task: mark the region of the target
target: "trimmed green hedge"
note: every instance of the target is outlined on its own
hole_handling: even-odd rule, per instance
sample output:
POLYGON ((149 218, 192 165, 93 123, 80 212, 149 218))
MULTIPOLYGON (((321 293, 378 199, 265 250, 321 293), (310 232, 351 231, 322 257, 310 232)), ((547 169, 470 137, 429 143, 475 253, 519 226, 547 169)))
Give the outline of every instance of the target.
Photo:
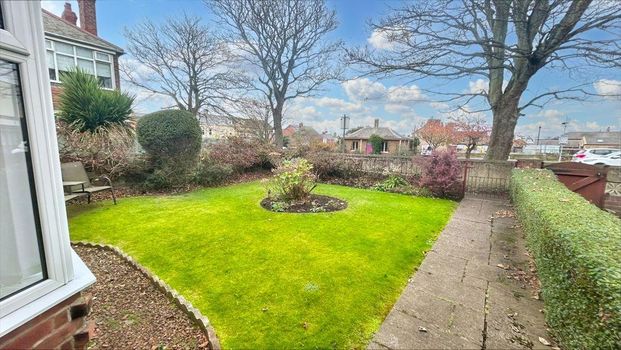
POLYGON ((564 347, 574 349, 621 349, 621 220, 609 213, 603 211, 591 204, 579 195, 568 190, 550 170, 526 169, 515 169, 512 175, 510 192, 519 218, 525 229, 528 244, 534 256, 542 286, 547 321, 564 347))

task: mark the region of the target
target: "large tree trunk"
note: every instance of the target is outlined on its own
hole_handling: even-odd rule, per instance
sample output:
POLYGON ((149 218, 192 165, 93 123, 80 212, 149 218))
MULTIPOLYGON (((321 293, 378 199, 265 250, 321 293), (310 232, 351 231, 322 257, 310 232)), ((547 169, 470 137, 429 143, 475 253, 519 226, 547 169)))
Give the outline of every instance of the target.
POLYGON ((515 99, 506 103, 501 103, 498 108, 493 109, 493 125, 490 140, 485 159, 488 160, 507 160, 510 154, 512 148, 514 137, 514 132, 518 118, 518 105, 519 99, 515 99))
POLYGON ((278 104, 272 111, 273 113, 274 135, 274 140, 275 144, 278 149, 282 149, 284 144, 283 140, 282 121, 282 111, 283 109, 282 104, 278 104))

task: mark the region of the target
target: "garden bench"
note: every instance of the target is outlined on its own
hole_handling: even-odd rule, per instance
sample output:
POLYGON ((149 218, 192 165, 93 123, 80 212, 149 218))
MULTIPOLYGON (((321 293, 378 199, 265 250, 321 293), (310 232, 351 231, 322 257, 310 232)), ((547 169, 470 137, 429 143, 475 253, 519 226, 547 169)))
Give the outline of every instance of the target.
POLYGON ((90 202, 92 193, 109 190, 111 192, 114 204, 116 204, 116 199, 113 187, 110 179, 106 176, 101 176, 91 180, 88 176, 81 162, 70 162, 61 164, 61 169, 63 182, 63 186, 66 188, 68 193, 65 196, 65 201, 75 198, 82 195, 87 195, 88 204, 90 202), (106 185, 93 185, 94 182, 102 182, 106 185))

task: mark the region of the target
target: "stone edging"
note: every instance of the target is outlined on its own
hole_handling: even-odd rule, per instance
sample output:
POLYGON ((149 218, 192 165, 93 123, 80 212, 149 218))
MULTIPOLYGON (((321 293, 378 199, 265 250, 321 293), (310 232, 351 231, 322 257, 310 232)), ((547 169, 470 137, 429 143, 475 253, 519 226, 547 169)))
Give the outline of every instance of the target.
POLYGON ((135 268, 151 281, 158 289, 171 299, 207 336, 209 341, 208 348, 212 350, 221 350, 220 344, 214 329, 211 325, 207 317, 203 316, 199 310, 192 306, 192 304, 188 301, 175 290, 154 274, 142 266, 130 256, 117 247, 112 245, 94 243, 83 241, 72 241, 71 245, 108 250, 114 253, 135 268))

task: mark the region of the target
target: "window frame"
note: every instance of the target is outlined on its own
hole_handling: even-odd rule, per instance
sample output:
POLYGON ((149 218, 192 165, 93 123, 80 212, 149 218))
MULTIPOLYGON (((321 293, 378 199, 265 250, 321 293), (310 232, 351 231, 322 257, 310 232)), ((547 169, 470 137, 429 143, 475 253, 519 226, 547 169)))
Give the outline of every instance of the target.
MULTIPOLYGON (((67 56, 73 58, 74 66, 77 66, 77 60, 79 59, 92 61, 94 76, 98 79, 97 70, 97 62, 110 65, 111 79, 111 88, 101 86, 102 89, 109 90, 114 90, 116 86, 116 79, 114 65, 114 59, 115 53, 111 51, 91 46, 78 43, 48 35, 46 33, 45 37, 46 45, 45 44, 46 51, 52 52, 54 61, 55 79, 50 79, 50 82, 57 84, 62 84, 58 68, 57 55, 67 56), (55 42, 58 42, 72 46, 73 50, 73 54, 69 54, 57 51, 55 42), (90 58, 77 55, 77 49, 78 47, 92 51, 92 57, 90 58), (97 58, 97 53, 108 55, 108 61, 97 58), (51 44, 51 48, 46 47, 48 40, 51 44)), ((50 66, 48 69, 52 69, 50 66)))
POLYGON ((382 141, 381 148, 381 153, 389 153, 389 150, 388 141, 382 141))
POLYGON ((0 58, 17 64, 19 71, 24 117, 28 132, 29 148, 43 245, 47 278, 8 297, 0 302, 0 337, 43 312, 65 298, 93 283, 96 280, 71 249, 64 200, 60 164, 58 160, 58 148, 51 99, 40 5, 39 1, 12 1, 0 0, 5 29, 0 29, 0 58))
POLYGON ((351 151, 357 151, 359 148, 359 141, 352 141, 352 144, 351 151))

